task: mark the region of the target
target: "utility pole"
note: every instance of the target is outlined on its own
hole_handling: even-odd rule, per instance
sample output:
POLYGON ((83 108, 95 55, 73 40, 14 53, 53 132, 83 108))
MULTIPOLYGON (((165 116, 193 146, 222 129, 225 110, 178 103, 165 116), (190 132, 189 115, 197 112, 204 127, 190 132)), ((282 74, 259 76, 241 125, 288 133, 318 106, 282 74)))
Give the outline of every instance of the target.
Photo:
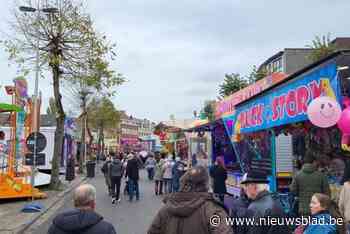
POLYGON ((82 91, 80 93, 81 96, 80 97, 82 102, 81 106, 82 110, 82 113, 81 118, 82 116, 81 123, 81 143, 80 148, 79 167, 79 172, 81 175, 84 171, 83 169, 85 158, 86 160, 86 124, 87 126, 86 119, 86 96, 87 96, 86 92, 82 91))

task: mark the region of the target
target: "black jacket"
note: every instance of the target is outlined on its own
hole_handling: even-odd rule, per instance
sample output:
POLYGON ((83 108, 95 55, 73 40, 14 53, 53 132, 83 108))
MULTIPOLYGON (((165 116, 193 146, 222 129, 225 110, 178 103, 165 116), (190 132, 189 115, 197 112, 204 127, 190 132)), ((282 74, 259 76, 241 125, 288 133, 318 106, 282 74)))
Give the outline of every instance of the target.
POLYGON ((135 157, 131 158, 133 159, 128 160, 126 170, 126 177, 127 175, 129 179, 134 180, 139 180, 139 163, 137 158, 135 157))
POLYGON ((216 165, 212 168, 212 169, 210 174, 213 179, 213 192, 216 193, 220 194, 224 194, 227 192, 226 188, 226 184, 225 182, 227 178, 227 173, 225 169, 220 166, 216 165))
MULTIPOLYGON (((242 191, 240 197, 236 198, 233 202, 230 211, 230 216, 233 218, 243 218, 247 217, 248 212, 248 208, 251 201, 249 199, 242 191)), ((245 225, 233 225, 234 233, 246 233, 247 231, 247 226, 245 225)))
POLYGON ((111 161, 107 160, 109 161, 106 161, 103 165, 101 169, 102 173, 106 174, 104 175, 109 175, 109 172, 111 161))
POLYGON ((103 220, 103 217, 93 211, 87 211, 76 209, 72 209, 60 214, 55 217, 51 226, 49 229, 48 234, 103 234, 116 234, 114 227, 109 223, 103 220))
POLYGON ((274 199, 272 196, 272 194, 267 191, 259 193, 255 200, 251 202, 248 208, 247 212, 247 216, 254 219, 254 221, 259 225, 248 225, 248 234, 286 234, 291 233, 289 229, 286 225, 268 225, 268 220, 272 218, 278 220, 275 218, 281 219, 286 218, 286 216, 281 205, 279 201, 274 199), (260 223, 261 218, 265 218, 266 222, 262 221, 260 223))

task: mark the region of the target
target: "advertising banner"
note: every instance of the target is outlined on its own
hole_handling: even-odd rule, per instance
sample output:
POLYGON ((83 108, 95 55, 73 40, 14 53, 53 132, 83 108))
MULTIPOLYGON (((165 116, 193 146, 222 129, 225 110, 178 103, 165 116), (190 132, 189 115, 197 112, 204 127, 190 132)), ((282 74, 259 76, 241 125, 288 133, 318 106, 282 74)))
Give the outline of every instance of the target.
POLYGON ((280 82, 288 76, 284 73, 278 72, 280 73, 274 73, 248 86, 242 89, 227 97, 223 100, 216 103, 215 106, 216 110, 215 111, 215 117, 218 118, 234 114, 235 108, 235 106, 244 101, 262 92, 272 86, 280 82))
POLYGON ((285 83, 278 87, 269 91, 264 95, 236 108, 235 114, 223 119, 227 130, 230 135, 242 133, 248 133, 283 125, 308 120, 307 113, 307 108, 310 102, 314 99, 321 96, 328 96, 340 101, 339 84, 337 74, 336 66, 335 62, 332 62, 307 74, 285 83))

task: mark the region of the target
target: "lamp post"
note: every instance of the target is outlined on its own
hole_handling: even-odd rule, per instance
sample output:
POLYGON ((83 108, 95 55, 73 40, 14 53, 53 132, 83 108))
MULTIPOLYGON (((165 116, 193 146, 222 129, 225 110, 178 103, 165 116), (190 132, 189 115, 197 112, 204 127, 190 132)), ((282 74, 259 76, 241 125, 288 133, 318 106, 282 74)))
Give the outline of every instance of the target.
MULTIPOLYGON (((39 130, 39 123, 38 119, 40 116, 40 111, 38 114, 38 96, 39 90, 38 92, 39 79, 40 65, 39 67, 40 59, 40 39, 38 38, 36 42, 36 52, 35 75, 35 86, 33 100, 33 111, 34 109, 32 122, 33 128, 33 132, 37 133, 39 130)), ((26 6, 20 6, 19 9, 21 12, 32 13, 37 12, 37 16, 36 21, 39 23, 40 19, 41 12, 47 13, 49 14, 58 13, 58 9, 56 8, 40 8, 40 0, 38 0, 37 3, 37 8, 30 7, 26 6)), ((35 134, 34 139, 33 165, 32 168, 31 178, 32 192, 34 189, 35 179, 34 175, 36 168, 37 145, 37 134, 35 134)), ((32 201, 34 198, 32 193, 32 195, 32 201)))

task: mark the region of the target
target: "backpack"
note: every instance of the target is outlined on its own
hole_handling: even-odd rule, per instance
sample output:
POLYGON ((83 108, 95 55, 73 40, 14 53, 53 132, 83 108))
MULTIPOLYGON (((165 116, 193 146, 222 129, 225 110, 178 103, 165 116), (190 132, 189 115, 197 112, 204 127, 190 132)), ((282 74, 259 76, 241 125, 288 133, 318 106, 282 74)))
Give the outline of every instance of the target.
POLYGON ((117 162, 112 162, 110 165, 110 176, 113 177, 121 177, 123 173, 123 164, 119 161, 117 162))

